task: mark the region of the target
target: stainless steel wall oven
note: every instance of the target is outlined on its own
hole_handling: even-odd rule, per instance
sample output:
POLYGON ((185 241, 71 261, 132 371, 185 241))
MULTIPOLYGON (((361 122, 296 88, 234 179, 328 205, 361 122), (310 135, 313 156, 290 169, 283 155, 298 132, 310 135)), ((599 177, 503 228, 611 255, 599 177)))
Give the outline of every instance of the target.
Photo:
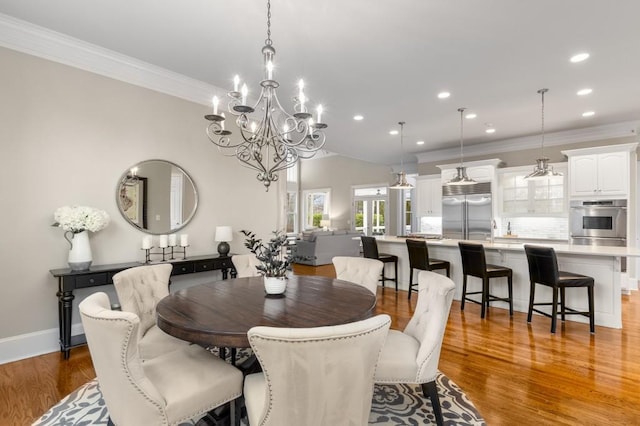
POLYGON ((570 233, 572 244, 589 245, 620 246, 626 246, 627 230, 627 200, 595 200, 593 201, 571 201, 570 206, 570 233))

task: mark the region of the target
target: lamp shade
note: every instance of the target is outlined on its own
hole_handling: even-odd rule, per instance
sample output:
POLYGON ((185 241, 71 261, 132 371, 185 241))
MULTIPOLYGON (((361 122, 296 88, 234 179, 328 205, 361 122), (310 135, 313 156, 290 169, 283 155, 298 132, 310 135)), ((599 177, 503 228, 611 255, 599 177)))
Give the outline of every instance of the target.
POLYGON ((215 241, 222 242, 228 242, 233 240, 233 231, 231 226, 218 226, 216 227, 215 236, 215 241))

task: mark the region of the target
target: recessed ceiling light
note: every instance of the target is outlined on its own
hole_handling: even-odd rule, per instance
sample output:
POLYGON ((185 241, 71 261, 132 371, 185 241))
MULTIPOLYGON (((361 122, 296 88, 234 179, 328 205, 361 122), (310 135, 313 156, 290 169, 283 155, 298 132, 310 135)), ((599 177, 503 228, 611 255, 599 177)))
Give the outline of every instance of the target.
POLYGON ((389 131, 390 136, 391 135, 395 135, 399 134, 399 131, 397 130, 393 130, 389 131))
POLYGON ((445 91, 446 92, 441 92, 436 96, 440 99, 444 99, 449 98, 451 94, 450 93, 445 91))
POLYGON ((590 55, 587 53, 580 53, 575 55, 570 58, 570 62, 575 63, 581 62, 589 58, 590 55))
POLYGON ((591 93, 592 93, 592 89, 588 88, 584 88, 586 89, 582 89, 577 92, 577 95, 582 96, 587 95, 591 93))
POLYGON ((415 143, 418 145, 424 145, 425 143, 425 141, 424 140, 420 140, 415 143))
POLYGON ((473 113, 470 113, 465 116, 466 119, 473 119, 477 117, 477 114, 473 113))
POLYGON ((353 118, 354 120, 359 121, 363 120, 364 117, 361 115, 355 115, 353 118))
POLYGON ((593 111, 587 111, 582 114, 583 117, 591 117, 595 115, 595 112, 593 111))
POLYGON ((489 128, 485 130, 486 133, 491 134, 495 133, 496 131, 496 129, 494 128, 489 128))

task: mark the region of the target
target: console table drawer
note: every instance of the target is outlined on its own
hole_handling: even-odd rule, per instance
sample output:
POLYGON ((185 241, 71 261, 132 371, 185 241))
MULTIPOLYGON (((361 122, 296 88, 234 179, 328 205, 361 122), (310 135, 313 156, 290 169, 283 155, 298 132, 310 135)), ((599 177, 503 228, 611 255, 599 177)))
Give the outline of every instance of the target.
POLYGON ((210 271, 216 269, 215 266, 215 262, 212 260, 209 260, 205 261, 201 261, 195 262, 195 272, 199 272, 210 271))
POLYGON ((193 273, 195 272, 194 266, 194 262, 184 262, 186 263, 182 263, 174 264, 174 266, 171 275, 177 275, 193 273))
POLYGON ((104 285, 108 283, 108 277, 106 272, 104 273, 98 273, 89 275, 79 276, 75 277, 75 288, 81 288, 90 287, 104 285))

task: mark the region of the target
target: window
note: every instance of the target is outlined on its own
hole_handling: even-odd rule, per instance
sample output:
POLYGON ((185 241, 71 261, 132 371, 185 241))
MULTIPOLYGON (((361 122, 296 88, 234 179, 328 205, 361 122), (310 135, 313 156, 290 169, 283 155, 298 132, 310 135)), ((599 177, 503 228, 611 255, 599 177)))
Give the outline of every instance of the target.
POLYGON ((288 234, 295 234, 299 232, 298 213, 298 195, 299 189, 298 180, 299 173, 298 162, 295 165, 287 169, 287 183, 286 206, 286 228, 285 232, 288 234))
POLYGON ((303 223, 303 228, 306 229, 316 228, 320 227, 320 222, 322 219, 323 215, 329 215, 330 209, 330 189, 320 189, 316 190, 308 190, 303 192, 303 216, 304 214, 303 223))
POLYGON ((404 235, 407 235, 411 233, 412 221, 413 216, 412 209, 412 203, 411 192, 410 188, 409 190, 403 190, 404 204, 404 221, 403 225, 404 235))

